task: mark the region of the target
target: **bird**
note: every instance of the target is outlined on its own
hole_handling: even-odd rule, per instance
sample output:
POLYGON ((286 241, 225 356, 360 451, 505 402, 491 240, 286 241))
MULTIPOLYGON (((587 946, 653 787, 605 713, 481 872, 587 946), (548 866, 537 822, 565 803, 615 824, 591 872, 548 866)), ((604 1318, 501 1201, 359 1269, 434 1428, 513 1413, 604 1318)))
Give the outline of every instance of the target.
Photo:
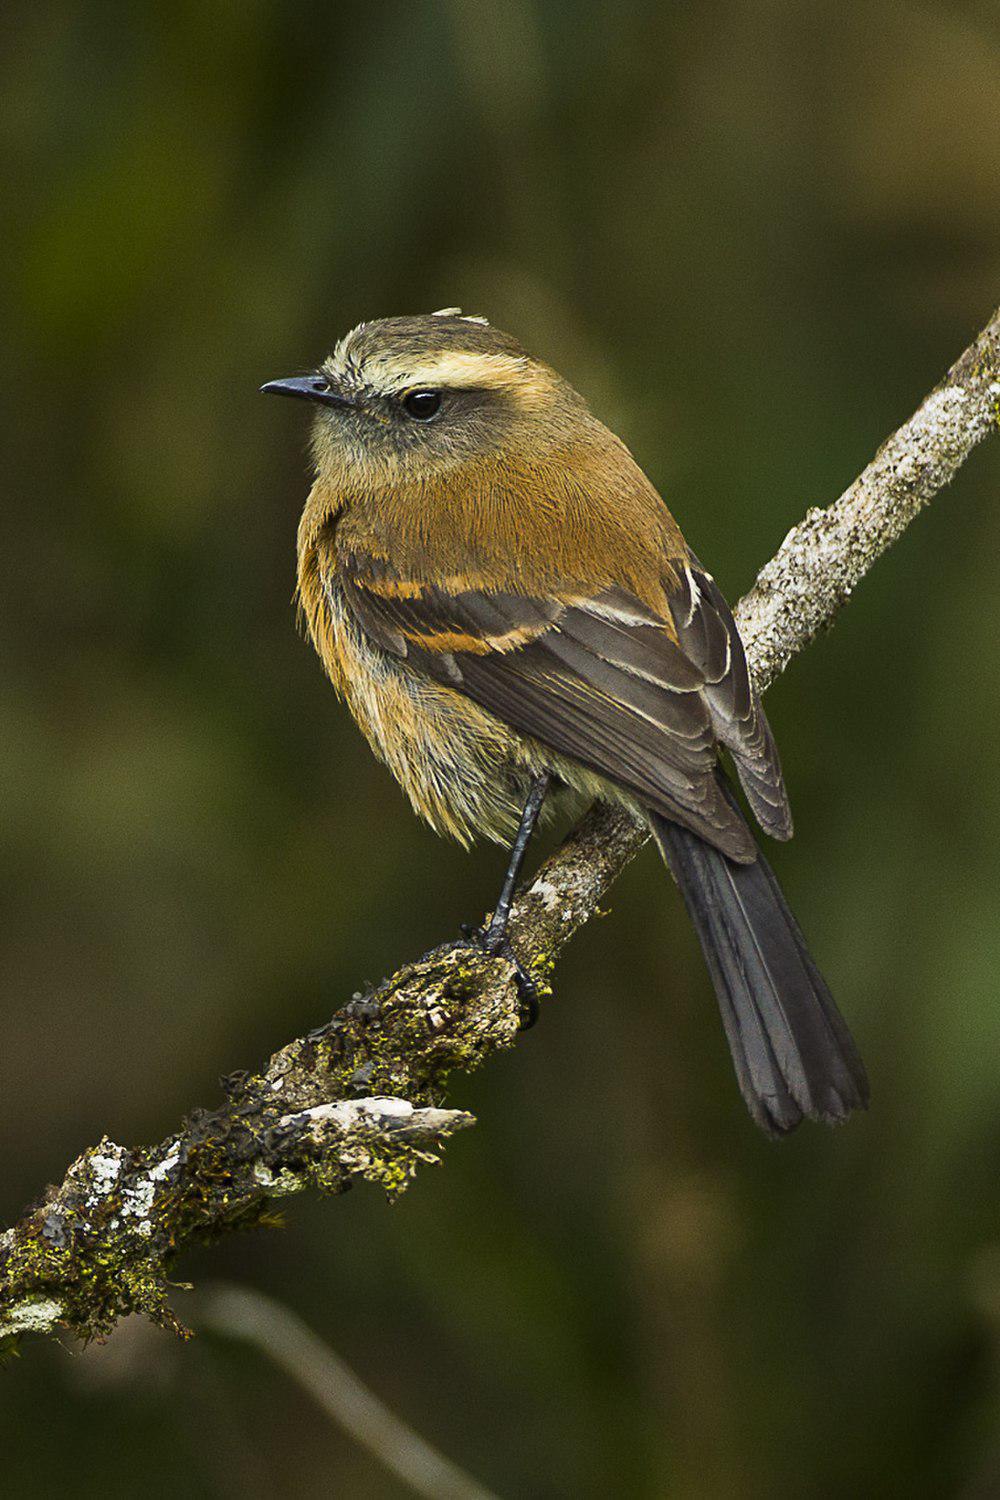
POLYGON ((743 643, 722 591, 689 546, 661 495, 626 446, 562 376, 484 318, 450 307, 434 313, 373 319, 356 325, 313 372, 265 383, 261 391, 311 402, 313 480, 297 531, 297 595, 305 627, 332 682, 372 747, 432 829, 467 846, 477 837, 513 845, 500 899, 479 940, 489 953, 505 953, 529 983, 509 944, 506 923, 530 838, 542 812, 580 797, 623 804, 646 822, 690 914, 716 994, 740 1090, 753 1120, 771 1136, 783 1136, 807 1117, 836 1123, 868 1104, 868 1080, 856 1046, 745 817, 719 754, 726 751, 756 824, 775 841, 792 836, 792 818, 777 749, 748 670, 743 643))

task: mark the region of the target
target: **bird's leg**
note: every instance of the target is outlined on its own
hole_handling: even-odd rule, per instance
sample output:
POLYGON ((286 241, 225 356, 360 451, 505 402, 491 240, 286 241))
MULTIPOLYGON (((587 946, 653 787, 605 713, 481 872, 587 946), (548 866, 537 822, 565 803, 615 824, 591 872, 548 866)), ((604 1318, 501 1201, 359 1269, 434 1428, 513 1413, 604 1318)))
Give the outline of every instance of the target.
POLYGON ((522 869, 527 848, 537 823, 550 784, 550 773, 546 771, 536 777, 528 794, 510 852, 508 865, 498 901, 490 922, 483 935, 483 945, 487 952, 497 952, 506 944, 508 922, 514 894, 522 869))
POLYGON ((498 901, 488 926, 475 934, 476 940, 487 954, 505 956, 515 968, 519 993, 525 1013, 521 1029, 528 1029, 537 1020, 538 1010, 537 988, 534 981, 510 950, 507 937, 509 917, 515 891, 522 869, 527 848, 537 823, 550 784, 551 776, 547 770, 536 777, 528 794, 510 852, 509 862, 498 901))

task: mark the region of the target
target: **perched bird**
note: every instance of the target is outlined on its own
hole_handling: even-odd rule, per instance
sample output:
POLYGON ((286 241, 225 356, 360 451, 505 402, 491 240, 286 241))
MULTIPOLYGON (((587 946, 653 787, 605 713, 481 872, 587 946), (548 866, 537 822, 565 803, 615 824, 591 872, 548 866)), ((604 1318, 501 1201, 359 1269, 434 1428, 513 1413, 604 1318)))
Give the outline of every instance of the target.
POLYGON ((689 548, 672 514, 627 449, 560 375, 483 319, 446 308, 437 314, 366 321, 347 334, 315 374, 267 383, 262 389, 315 403, 313 450, 316 476, 298 530, 298 591, 309 632, 333 684, 418 811, 440 834, 514 842, 501 900, 481 941, 492 953, 505 950, 507 916, 527 843, 547 794, 574 792, 624 803, 644 817, 680 889, 707 959, 741 1090, 754 1120, 773 1135, 789 1131, 806 1116, 836 1122, 868 1102, 867 1080, 857 1049, 718 763, 720 746, 728 751, 755 819, 772 838, 789 839, 793 828, 777 751, 749 675, 737 626, 717 585, 689 548))

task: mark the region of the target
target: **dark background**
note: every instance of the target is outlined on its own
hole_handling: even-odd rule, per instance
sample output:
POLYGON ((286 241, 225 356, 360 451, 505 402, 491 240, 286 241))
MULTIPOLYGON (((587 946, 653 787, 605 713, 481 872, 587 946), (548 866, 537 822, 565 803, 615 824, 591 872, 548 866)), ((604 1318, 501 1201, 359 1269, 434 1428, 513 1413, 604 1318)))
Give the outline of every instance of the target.
MULTIPOLYGON (((202 1, 143 7, 58 0, 7 11, 3 26, 3 523, 0 1218, 7 1220, 102 1132, 125 1144, 160 1138, 232 1068, 254 1064, 372 980, 476 918, 496 893, 502 856, 444 845, 418 824, 337 703, 292 619, 294 529, 308 482, 304 410, 258 397, 260 382, 311 365, 359 318, 459 304, 509 330, 565 372, 630 444, 733 599, 809 505, 832 501, 986 321, 1000 287, 1000 22, 994 5, 739 0, 330 4, 202 1)), ((795 805, 798 839, 774 861, 870 1065, 872 1112, 835 1133, 810 1126, 777 1147, 754 1131, 739 1099, 696 943, 652 852, 640 858, 560 966, 557 997, 519 1049, 451 1090, 480 1119, 392 1210, 374 1189, 290 1203, 287 1226, 183 1259, 177 1275, 234 1277, 293 1306, 416 1428, 506 1497, 988 1496, 1000 1492, 1000 1198, 999 513, 1000 441, 984 448, 861 588, 834 631, 797 661, 767 699, 795 805)), ((405 1493, 262 1358, 214 1338, 186 1347, 128 1330, 101 1352, 32 1343, 0 1375, 0 1453, 8 1494, 397 1497, 405 1493)))

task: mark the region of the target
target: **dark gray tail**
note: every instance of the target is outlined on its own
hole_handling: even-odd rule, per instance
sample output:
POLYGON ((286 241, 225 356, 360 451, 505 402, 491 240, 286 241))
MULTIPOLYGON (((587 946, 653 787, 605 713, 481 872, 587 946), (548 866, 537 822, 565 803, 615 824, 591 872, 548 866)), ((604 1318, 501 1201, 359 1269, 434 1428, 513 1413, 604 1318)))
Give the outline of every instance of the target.
POLYGON ((769 1134, 785 1134, 807 1117, 836 1122, 868 1104, 869 1092, 865 1069, 852 1038, 808 950, 804 938, 763 855, 751 863, 736 864, 693 833, 656 815, 649 815, 653 832, 664 858, 675 877, 700 940, 717 995, 741 1091, 753 1117, 769 1134))

